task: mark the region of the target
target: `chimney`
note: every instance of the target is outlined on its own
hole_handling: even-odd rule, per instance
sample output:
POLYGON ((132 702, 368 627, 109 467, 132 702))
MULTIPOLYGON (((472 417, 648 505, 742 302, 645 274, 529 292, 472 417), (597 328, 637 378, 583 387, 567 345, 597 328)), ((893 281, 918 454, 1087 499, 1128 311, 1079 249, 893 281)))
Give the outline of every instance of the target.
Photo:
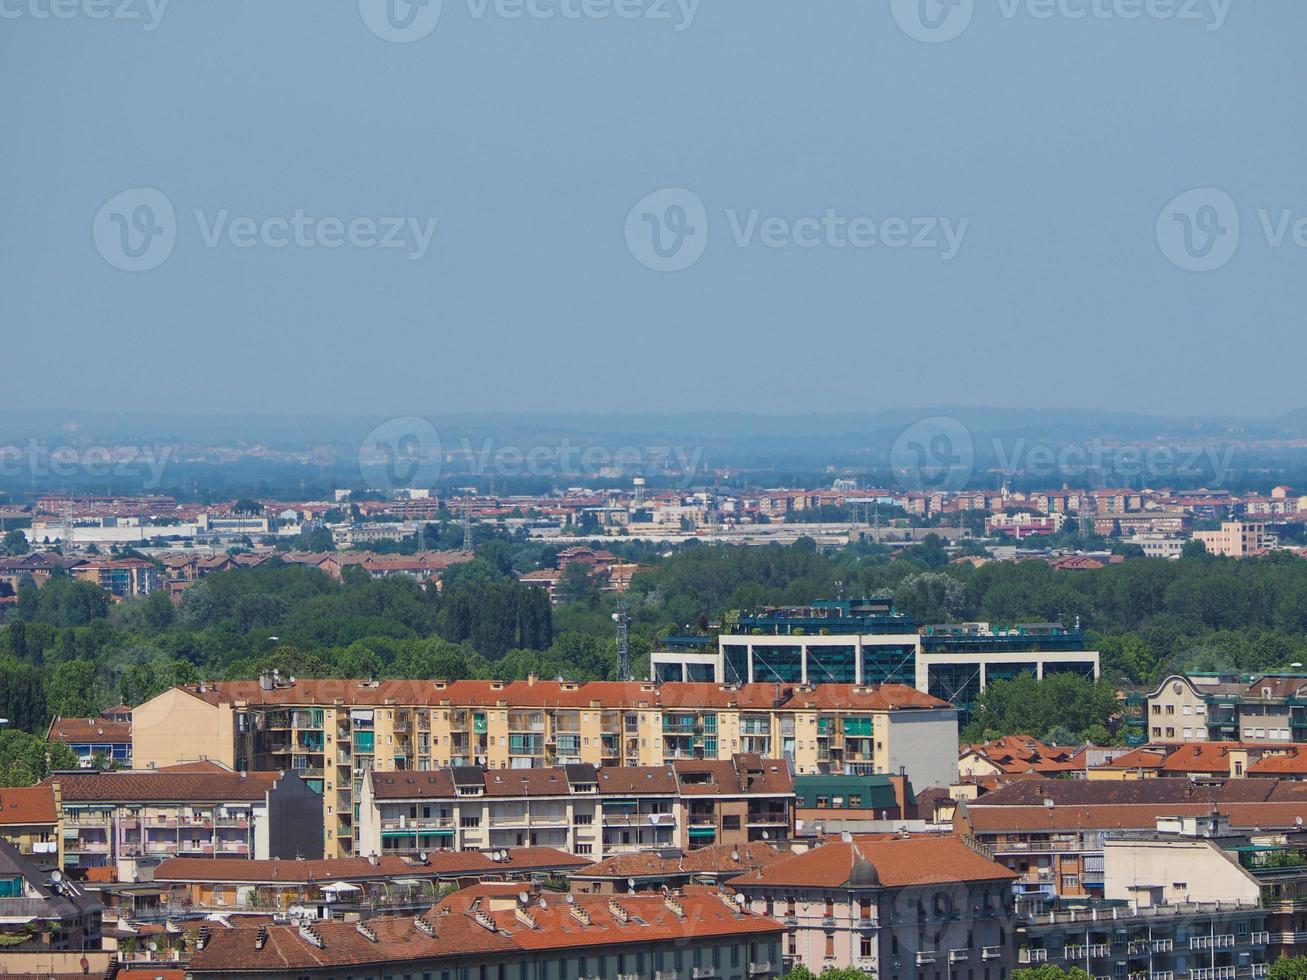
POLYGON ((274 673, 268 670, 265 670, 260 673, 259 680, 259 686, 262 691, 272 691, 275 685, 274 673))
POLYGON ((528 674, 527 681, 528 686, 533 686, 537 684, 539 680, 538 675, 532 672, 528 674))
POLYGON ((379 857, 376 852, 371 852, 368 857, 369 864, 374 867, 379 866, 379 857))

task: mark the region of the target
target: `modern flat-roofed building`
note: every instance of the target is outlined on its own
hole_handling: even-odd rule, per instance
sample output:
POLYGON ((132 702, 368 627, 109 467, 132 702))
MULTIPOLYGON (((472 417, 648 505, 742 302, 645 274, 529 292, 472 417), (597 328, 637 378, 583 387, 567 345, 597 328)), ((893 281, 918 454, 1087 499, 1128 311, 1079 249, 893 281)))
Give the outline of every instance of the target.
POLYGON ((411 975, 449 978, 505 976, 626 978, 630 980, 696 976, 735 980, 775 980, 782 972, 779 938, 784 928, 774 920, 740 909, 727 895, 702 887, 689 887, 678 893, 613 896, 576 894, 569 903, 558 893, 512 885, 481 884, 452 893, 429 911, 417 916, 384 916, 357 923, 333 921, 243 929, 203 928, 187 973, 194 980, 326 980, 349 976, 411 975))
POLYGON ((712 845, 789 840, 794 832, 794 784, 785 762, 739 754, 728 761, 678 761, 659 767, 595 767, 583 764, 528 770, 483 770, 467 766, 428 772, 372 772, 364 787, 359 816, 359 852, 365 854, 413 855, 440 850, 495 850, 518 847, 549 847, 592 859, 645 850, 666 849, 691 850, 712 845))
POLYGON ((1209 553, 1220 556, 1240 558, 1261 553, 1275 545, 1275 538, 1267 532, 1265 524, 1259 522, 1225 521, 1219 530, 1193 532, 1193 539, 1202 543, 1209 553))
POLYGON ((980 623, 919 627, 910 617, 896 611, 887 596, 857 600, 825 600, 805 606, 773 608, 742 616, 719 634, 715 651, 682 637, 668 638, 651 656, 651 676, 656 680, 679 680, 711 674, 718 683, 856 684, 861 685, 904 684, 957 706, 965 722, 978 695, 991 682, 1026 674, 1039 678, 1064 671, 1095 679, 1100 675, 1099 653, 1088 649, 1082 631, 1058 623, 1022 624, 1006 628, 980 623))
POLYGON ((949 785, 956 778, 957 710, 942 701, 905 686, 749 684, 742 687, 705 683, 520 681, 308 680, 266 675, 260 680, 176 687, 137 707, 133 714, 133 752, 136 766, 162 766, 206 757, 236 769, 296 771, 320 795, 328 856, 358 854, 355 810, 369 772, 426 772, 451 767, 522 770, 582 764, 592 767, 653 766, 696 760, 730 761, 738 753, 785 760, 795 772, 904 773, 918 786, 949 785))

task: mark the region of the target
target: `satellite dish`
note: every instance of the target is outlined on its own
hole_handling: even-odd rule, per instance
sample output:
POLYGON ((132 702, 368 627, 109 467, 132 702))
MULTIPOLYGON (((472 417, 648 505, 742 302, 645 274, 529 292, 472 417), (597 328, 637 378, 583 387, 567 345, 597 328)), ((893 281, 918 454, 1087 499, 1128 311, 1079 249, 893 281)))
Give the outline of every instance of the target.
POLYGON ((670 890, 666 884, 665 884, 660 887, 660 891, 663 896, 666 896, 670 894, 670 890))
POLYGON ((418 856, 419 860, 424 864, 428 862, 429 856, 426 851, 421 851, 418 856))
POLYGON ((58 869, 51 871, 50 877, 53 882, 58 883, 62 882, 64 878, 64 874, 58 869))
POLYGON ((628 877, 627 882, 629 888, 634 889, 636 884, 636 880, 632 877, 628 877))
POLYGON ((763 830, 761 836, 764 841, 769 840, 770 835, 768 831, 763 830))
POLYGON ((149 950, 153 952, 157 952, 158 948, 158 943, 155 941, 151 941, 148 945, 149 950))
POLYGON ((741 859, 738 850, 733 850, 731 854, 732 860, 737 862, 741 859))
POLYGON ((739 906, 743 907, 745 903, 745 895, 736 893, 735 900, 739 906))
POLYGON ((538 907, 542 910, 548 909, 547 903, 545 898, 541 897, 538 901, 538 907))
POLYGON ((566 901, 568 905, 575 905, 575 897, 570 893, 566 895, 566 901))
POLYGON ((528 891, 521 891, 518 896, 519 900, 523 906, 529 903, 529 899, 530 897, 528 891))
POLYGON ((845 831, 841 833, 841 841, 847 844, 852 843, 853 839, 851 833, 845 831))

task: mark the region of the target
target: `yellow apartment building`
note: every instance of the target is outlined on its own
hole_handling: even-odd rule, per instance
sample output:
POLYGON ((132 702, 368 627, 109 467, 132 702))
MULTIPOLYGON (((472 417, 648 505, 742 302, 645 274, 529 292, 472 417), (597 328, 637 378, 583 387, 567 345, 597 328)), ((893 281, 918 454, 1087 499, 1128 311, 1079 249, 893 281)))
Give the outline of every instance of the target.
POLYGON ((174 688, 134 709, 133 750, 136 767, 159 767, 208 757, 239 770, 291 770, 322 795, 327 856, 356 854, 363 781, 371 771, 436 770, 458 765, 496 769, 529 769, 578 763, 600 766, 655 766, 679 760, 730 760, 737 752, 787 760, 796 773, 907 773, 916 788, 949 784, 956 780, 957 712, 950 704, 906 686, 748 684, 736 687, 705 683, 490 681, 295 679, 267 673, 257 681, 233 681, 174 688))

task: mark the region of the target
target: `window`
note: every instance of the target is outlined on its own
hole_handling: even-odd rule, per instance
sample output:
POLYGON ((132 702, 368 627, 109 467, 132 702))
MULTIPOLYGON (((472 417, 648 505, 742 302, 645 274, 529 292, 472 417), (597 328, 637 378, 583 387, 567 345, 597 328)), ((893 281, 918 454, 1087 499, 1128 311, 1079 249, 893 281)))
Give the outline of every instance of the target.
POLYGON ((1079 880, 1077 875, 1071 874, 1069 875, 1065 874, 1061 876, 1061 884, 1063 889, 1074 889, 1078 886, 1079 880))
POLYGON ((825 957, 835 957, 835 935, 833 931, 825 931, 825 957))
POLYGON ((864 958, 870 958, 873 954, 872 937, 868 935, 862 935, 860 938, 860 956, 864 958))

